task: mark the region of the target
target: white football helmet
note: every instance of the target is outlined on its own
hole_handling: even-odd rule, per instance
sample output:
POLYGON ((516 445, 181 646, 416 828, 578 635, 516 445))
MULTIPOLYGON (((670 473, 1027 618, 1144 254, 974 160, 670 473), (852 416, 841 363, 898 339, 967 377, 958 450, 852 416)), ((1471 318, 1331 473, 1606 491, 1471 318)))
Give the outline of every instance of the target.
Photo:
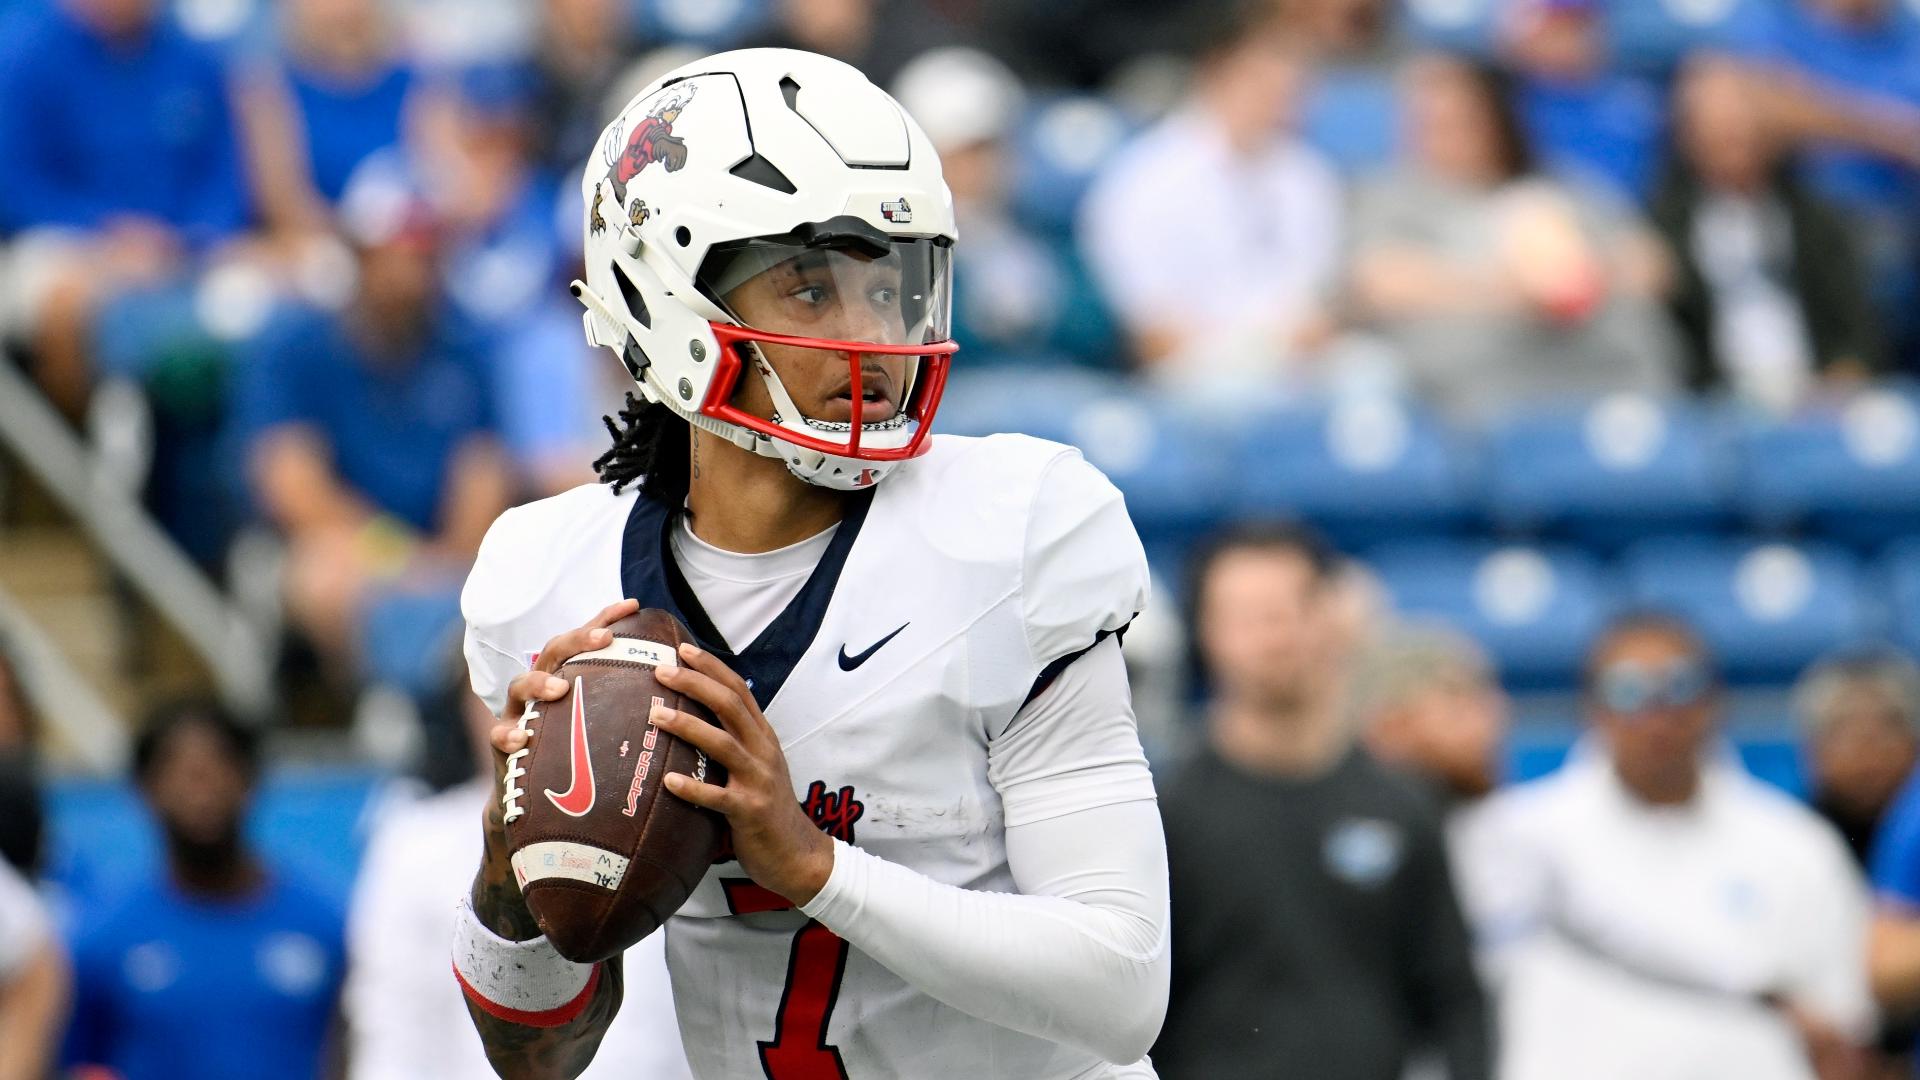
POLYGON ((873 485, 898 462, 922 454, 956 346, 949 334, 951 249, 955 239, 952 203, 934 147, 898 104, 850 65, 795 49, 749 49, 718 54, 678 68, 639 93, 603 133, 585 173, 585 281, 572 284, 584 306, 587 339, 617 352, 646 399, 664 404, 693 424, 762 455, 782 459, 796 476, 810 483, 848 491, 873 485), (766 358, 762 345, 838 352, 849 368, 847 420, 804 416, 766 358), (745 282, 777 268, 788 278, 804 272, 807 318, 762 317, 756 326, 737 316, 725 298, 745 282), (752 415, 732 404, 742 373, 750 367, 764 380, 775 409, 771 419, 752 415), (875 398, 875 356, 909 356, 905 385, 875 398), (862 408, 887 414, 868 422, 862 408))

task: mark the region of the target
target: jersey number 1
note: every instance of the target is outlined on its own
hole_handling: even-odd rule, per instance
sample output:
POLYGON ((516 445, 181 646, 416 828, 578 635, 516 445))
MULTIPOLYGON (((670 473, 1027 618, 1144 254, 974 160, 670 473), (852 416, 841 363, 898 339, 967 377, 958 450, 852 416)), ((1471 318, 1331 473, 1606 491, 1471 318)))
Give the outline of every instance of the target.
POLYGON ((849 949, 847 942, 816 922, 809 921, 794 937, 787 977, 776 1018, 773 1040, 758 1042, 760 1060, 767 1080, 848 1080, 839 1049, 826 1043, 826 1030, 844 975, 849 949))

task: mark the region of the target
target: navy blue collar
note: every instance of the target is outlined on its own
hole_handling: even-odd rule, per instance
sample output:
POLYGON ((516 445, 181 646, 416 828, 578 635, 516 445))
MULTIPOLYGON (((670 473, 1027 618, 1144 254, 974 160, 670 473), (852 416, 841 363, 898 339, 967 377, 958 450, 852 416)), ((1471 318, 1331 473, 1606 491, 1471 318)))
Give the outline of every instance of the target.
POLYGON ((719 657, 746 680, 762 708, 771 702, 817 635, 851 549, 871 505, 873 489, 848 495, 844 516, 825 553, 797 595, 755 640, 736 652, 718 632, 673 558, 671 538, 679 514, 644 494, 637 497, 625 527, 621 564, 623 596, 637 600, 642 608, 660 608, 673 614, 689 628, 696 643, 719 657))

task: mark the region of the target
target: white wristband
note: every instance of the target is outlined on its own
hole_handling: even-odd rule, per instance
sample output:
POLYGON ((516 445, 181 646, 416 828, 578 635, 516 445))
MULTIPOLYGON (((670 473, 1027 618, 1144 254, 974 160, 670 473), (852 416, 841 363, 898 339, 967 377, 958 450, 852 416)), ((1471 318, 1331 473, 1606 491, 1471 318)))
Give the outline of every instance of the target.
POLYGON ((601 964, 579 964, 561 956, 544 935, 521 942, 499 937, 477 919, 469 896, 461 897, 453 944, 453 971, 467 997, 480 1009, 503 1021, 534 1027, 556 1027, 574 1020, 593 997, 599 981, 601 964))

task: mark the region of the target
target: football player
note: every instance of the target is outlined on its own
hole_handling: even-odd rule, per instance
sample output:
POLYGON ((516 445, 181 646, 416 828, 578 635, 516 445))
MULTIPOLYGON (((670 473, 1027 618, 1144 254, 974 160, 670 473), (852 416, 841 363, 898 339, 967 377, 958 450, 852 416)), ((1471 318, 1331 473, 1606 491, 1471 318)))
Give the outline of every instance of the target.
MULTIPOLYGON (((692 1069, 702 1080, 944 1077, 1141 1078, 1165 1009, 1169 969, 1165 848, 1152 785, 1133 720, 1118 637, 1145 601, 1146 562, 1117 490, 1071 448, 1024 437, 961 438, 929 434, 948 369, 952 207, 936 153, 896 102, 847 65, 802 51, 746 49, 680 67, 639 94, 603 134, 583 184, 586 275, 575 284, 590 341, 613 350, 637 383, 593 484, 506 513, 491 528, 463 594, 472 685, 502 719, 491 738, 501 761, 526 743, 512 724, 527 704, 561 696, 560 662, 610 643, 609 624, 643 606, 673 611, 699 640, 657 677, 713 710, 718 727, 657 706, 650 719, 727 768, 723 786, 673 774, 669 790, 728 817, 732 847, 665 929, 675 1000, 692 1069), (673 155, 628 154, 637 125, 673 155)), ((486 853, 455 943, 455 964, 491 1059, 504 1076, 571 1076, 588 1062, 620 1000, 620 964, 573 965, 541 937, 511 877, 497 799, 486 818, 486 853)))

